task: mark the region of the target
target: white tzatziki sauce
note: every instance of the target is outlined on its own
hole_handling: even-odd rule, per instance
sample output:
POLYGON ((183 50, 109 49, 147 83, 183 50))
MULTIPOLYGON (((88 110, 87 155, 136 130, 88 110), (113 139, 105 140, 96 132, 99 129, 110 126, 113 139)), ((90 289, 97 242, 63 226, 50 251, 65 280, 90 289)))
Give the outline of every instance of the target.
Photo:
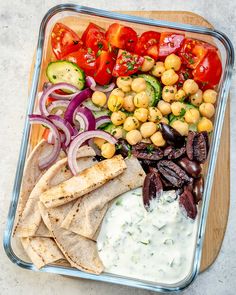
POLYGON ((175 191, 164 191, 160 198, 151 201, 149 212, 145 210, 142 198, 142 188, 125 193, 115 200, 113 204, 109 209, 103 221, 100 233, 97 240, 97 246, 100 257, 104 265, 106 272, 139 279, 170 284, 174 284, 185 278, 190 273, 194 252, 194 246, 196 238, 197 224, 197 219, 193 220, 185 216, 176 196, 175 191))

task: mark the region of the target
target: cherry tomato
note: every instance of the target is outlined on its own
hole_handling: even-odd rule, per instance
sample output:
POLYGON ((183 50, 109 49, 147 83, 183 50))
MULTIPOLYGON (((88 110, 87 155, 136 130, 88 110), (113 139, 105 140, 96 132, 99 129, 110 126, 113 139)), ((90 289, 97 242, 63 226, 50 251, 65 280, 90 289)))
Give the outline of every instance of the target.
POLYGON ((152 31, 149 31, 145 32, 139 37, 135 50, 136 53, 140 55, 147 55, 157 60, 158 56, 158 49, 160 37, 161 34, 157 32, 152 31))
POLYGON ((132 28, 121 25, 117 23, 112 23, 114 24, 110 25, 106 33, 106 39, 112 46, 132 52, 134 51, 138 39, 137 34, 132 28))
POLYGON ((87 48, 91 48, 96 54, 99 50, 107 50, 108 48, 108 43, 105 38, 105 30, 102 28, 94 24, 95 23, 90 23, 84 32, 81 38, 87 48))
POLYGON ((101 85, 105 85, 109 83, 112 77, 112 71, 114 67, 115 63, 115 56, 111 52, 105 51, 101 51, 100 55, 97 57, 96 62, 96 71, 94 77, 95 81, 101 85))
POLYGON ((197 66, 203 59, 206 55, 209 50, 216 50, 216 48, 212 45, 208 43, 199 40, 187 38, 188 39, 185 39, 179 51, 179 55, 182 59, 183 63, 185 63, 188 67, 193 69, 197 67, 197 66))
POLYGON ((180 70, 176 73, 180 76, 179 77, 177 84, 178 88, 181 88, 183 85, 184 81, 188 79, 192 79, 193 77, 192 73, 192 69, 187 68, 186 65, 182 64, 180 70))
POLYGON ((162 34, 161 32, 159 47, 159 57, 165 57, 173 53, 177 52, 177 51, 181 46, 184 39, 184 34, 181 34, 169 32, 163 32, 162 34))
POLYGON ((65 57, 66 60, 76 63, 80 68, 84 70, 84 72, 88 75, 93 76, 96 68, 96 63, 95 65, 96 58, 95 53, 90 49, 86 49, 82 48, 76 52, 70 54, 65 57))
POLYGON ((80 49, 82 45, 82 42, 78 35, 72 30, 68 27, 61 23, 56 23, 52 31, 51 36, 51 42, 52 50, 57 59, 61 59, 63 58, 70 53, 76 51, 80 49))
POLYGON ((222 66, 221 61, 218 54, 216 50, 210 50, 205 57, 198 65, 194 70, 193 73, 194 79, 198 82, 204 83, 203 84, 203 86, 206 87, 206 85, 210 85, 211 87, 216 86, 219 82, 221 77, 222 71, 222 66))
POLYGON ((131 53, 123 50, 119 50, 118 57, 117 57, 115 66, 113 70, 112 75, 116 77, 121 76, 126 76, 131 75, 138 71, 142 65, 144 61, 144 58, 136 54, 131 53))

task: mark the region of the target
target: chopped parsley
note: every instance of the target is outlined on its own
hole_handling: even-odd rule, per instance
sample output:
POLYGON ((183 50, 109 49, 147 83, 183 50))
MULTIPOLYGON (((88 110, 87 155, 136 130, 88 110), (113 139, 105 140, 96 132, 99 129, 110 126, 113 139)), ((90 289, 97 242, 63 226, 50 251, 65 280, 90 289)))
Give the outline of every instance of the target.
POLYGON ((87 49, 88 53, 92 54, 91 53, 93 52, 91 48, 89 48, 87 49))
POLYGON ((111 70, 108 68, 107 67, 106 72, 109 74, 111 74, 111 70))
POLYGON ((152 145, 148 145, 146 149, 148 153, 152 153, 154 149, 154 146, 152 145))
POLYGON ((185 115, 186 111, 186 109, 182 108, 180 112, 180 115, 181 117, 185 115))
POLYGON ((103 47, 103 43, 102 42, 98 42, 97 45, 99 49, 102 49, 103 47))

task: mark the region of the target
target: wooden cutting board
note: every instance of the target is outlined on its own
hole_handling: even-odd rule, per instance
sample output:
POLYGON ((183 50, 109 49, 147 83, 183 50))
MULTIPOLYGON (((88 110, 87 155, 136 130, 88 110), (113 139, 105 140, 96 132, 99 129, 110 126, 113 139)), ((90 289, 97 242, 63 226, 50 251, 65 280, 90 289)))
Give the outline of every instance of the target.
MULTIPOLYGON (((230 201, 230 172, 229 168, 230 158, 230 124, 229 103, 226 112, 223 130, 221 140, 221 146, 219 152, 215 176, 210 205, 203 251, 201 266, 201 271, 206 270, 215 260, 220 250, 224 236, 227 224, 230 201)), ((200 26, 211 27, 213 26, 199 15, 190 12, 150 11, 129 11, 127 12, 121 11, 121 13, 131 14, 148 18, 165 20, 191 24, 200 26)), ((32 135, 30 139, 31 147, 35 146, 42 136, 43 129, 36 126, 32 126, 32 135)), ((34 58, 31 69, 29 85, 31 85, 31 80, 34 67, 34 58)))

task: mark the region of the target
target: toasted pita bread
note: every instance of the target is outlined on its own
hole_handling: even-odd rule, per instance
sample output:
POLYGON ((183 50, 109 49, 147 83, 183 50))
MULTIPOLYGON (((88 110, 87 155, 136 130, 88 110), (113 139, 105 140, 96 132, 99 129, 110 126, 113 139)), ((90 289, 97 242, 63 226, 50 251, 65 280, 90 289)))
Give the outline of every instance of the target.
POLYGON ((74 200, 94 190, 120 174, 126 169, 126 164, 121 155, 117 155, 110 159, 105 160, 98 163, 89 168, 84 170, 77 175, 72 177, 64 182, 49 189, 40 195, 40 200, 47 208, 51 208, 59 206, 65 204, 74 200))
POLYGON ((71 266, 90 273, 99 274, 103 271, 104 268, 97 251, 96 242, 61 228, 61 223, 73 206, 73 202, 54 208, 46 208, 42 202, 39 202, 39 207, 41 215, 46 225, 52 233, 55 240, 58 246, 68 261, 70 262, 71 266))
POLYGON ((133 157, 125 160, 127 168, 122 174, 110 181, 105 184, 101 187, 79 199, 76 202, 62 223, 62 227, 68 230, 86 237, 88 238, 95 239, 96 237, 96 233, 109 206, 109 202, 121 194, 126 192, 132 189, 142 186, 145 178, 145 173, 137 159, 133 157))
POLYGON ((44 266, 51 263, 57 262, 58 260, 65 259, 64 255, 63 255, 52 238, 36 237, 28 237, 26 238, 21 238, 21 241, 25 251, 35 266, 39 269, 44 266))
MULTIPOLYGON (((67 167, 67 157, 57 162, 46 171, 42 176, 35 186, 31 193, 16 227, 15 234, 18 237, 24 237, 35 236, 41 222, 41 216, 37 204, 39 200, 40 195, 51 187, 55 186, 64 181, 69 179, 73 176, 70 171, 67 167)), ((84 146, 79 149, 77 156, 78 164, 81 169, 81 171, 86 168, 91 167, 94 162, 91 156, 94 156, 95 154, 94 150, 87 146, 84 146)))
POLYGON ((41 221, 39 226, 34 236, 35 237, 43 237, 47 238, 45 237, 52 238, 53 236, 51 232, 50 232, 46 226, 43 221, 41 221))

